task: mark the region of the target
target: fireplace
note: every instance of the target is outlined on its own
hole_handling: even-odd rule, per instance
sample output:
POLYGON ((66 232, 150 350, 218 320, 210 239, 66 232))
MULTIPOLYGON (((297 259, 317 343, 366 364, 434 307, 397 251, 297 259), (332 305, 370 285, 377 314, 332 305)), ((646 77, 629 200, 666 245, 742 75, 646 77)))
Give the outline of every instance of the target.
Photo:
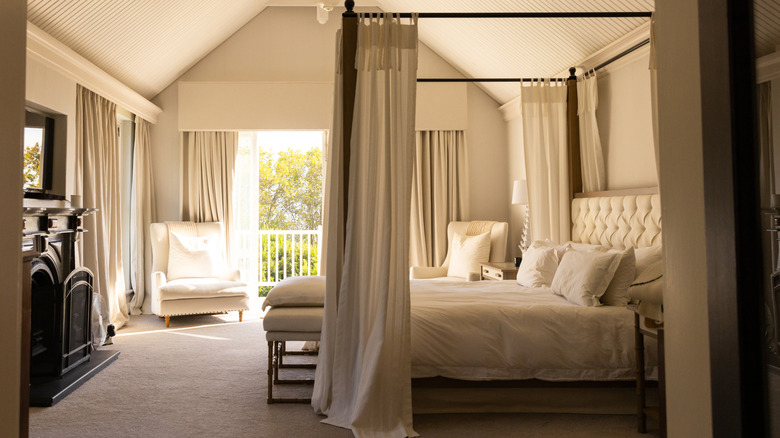
POLYGON ((81 217, 96 210, 92 209, 58 207, 24 207, 24 231, 23 250, 33 249, 40 254, 31 261, 30 302, 30 346, 29 361, 31 406, 52 406, 114 360, 120 352, 115 351, 95 350, 92 341, 92 329, 93 275, 88 268, 76 267, 76 244, 82 232, 81 217))
POLYGON ((91 311, 93 275, 87 268, 78 268, 69 273, 64 281, 60 280, 58 257, 55 244, 50 244, 48 250, 32 261, 31 302, 31 351, 30 372, 31 378, 44 377, 62 377, 77 366, 89 360, 91 351, 91 311))

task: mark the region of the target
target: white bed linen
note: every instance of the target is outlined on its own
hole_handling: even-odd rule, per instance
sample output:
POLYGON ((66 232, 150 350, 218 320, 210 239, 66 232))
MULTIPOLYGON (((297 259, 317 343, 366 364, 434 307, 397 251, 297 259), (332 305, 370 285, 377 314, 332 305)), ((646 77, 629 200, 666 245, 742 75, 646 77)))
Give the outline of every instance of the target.
MULTIPOLYGON (((552 381, 601 381, 634 379, 634 340, 633 313, 624 307, 584 307, 575 305, 552 293, 549 288, 526 288, 513 281, 491 281, 465 282, 441 280, 411 280, 411 316, 412 378, 440 376, 464 380, 513 380, 536 379, 552 381)), ((655 342, 646 342, 646 369, 650 378, 656 375, 655 342)))

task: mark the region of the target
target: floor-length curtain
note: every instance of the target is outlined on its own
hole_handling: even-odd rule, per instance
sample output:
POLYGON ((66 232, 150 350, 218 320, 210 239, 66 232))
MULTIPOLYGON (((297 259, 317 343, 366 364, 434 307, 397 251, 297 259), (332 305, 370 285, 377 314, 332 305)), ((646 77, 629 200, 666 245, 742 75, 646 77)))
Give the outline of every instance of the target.
POLYGON ((651 102, 652 124, 654 147, 654 151, 657 180, 660 188, 660 153, 659 138, 658 115, 657 59, 655 36, 655 15, 651 16, 650 37, 650 46, 649 65, 651 92, 651 102))
POLYGON ((116 105, 78 84, 76 107, 76 134, 77 148, 82 149, 83 169, 83 202, 85 206, 98 208, 98 212, 84 217, 84 227, 87 231, 83 236, 84 265, 94 273, 94 288, 101 296, 108 312, 102 315, 104 323, 109 322, 119 329, 129 320, 125 293, 126 289, 122 260, 122 241, 120 173, 120 157, 117 130, 116 105))
POLYGON ((757 85, 757 100, 760 155, 760 174, 759 178, 760 184, 760 204, 762 208, 773 208, 772 201, 772 195, 776 192, 774 176, 773 155, 773 131, 772 127, 773 119, 771 92, 771 82, 767 81, 757 85))
POLYGON ((556 242, 568 241, 570 237, 570 199, 568 177, 567 144, 567 89, 562 83, 546 81, 534 81, 530 86, 524 86, 521 91, 522 116, 524 149, 530 212, 531 216, 531 240, 550 239, 556 242))
POLYGON ((577 82, 578 116, 579 121, 581 165, 584 192, 602 191, 606 189, 606 178, 602 147, 599 132, 596 115, 598 104, 598 92, 596 72, 592 71, 581 77, 577 82))
POLYGON ((439 266, 443 263, 447 253, 447 227, 449 222, 461 220, 468 217, 468 184, 465 133, 461 130, 455 131, 416 131, 416 147, 412 183, 410 259, 411 266, 439 266))
POLYGON ((150 224, 156 222, 156 208, 152 170, 150 123, 142 118, 136 116, 133 156, 133 170, 131 196, 131 228, 130 232, 131 256, 131 282, 134 292, 130 305, 130 311, 133 316, 143 313, 142 309, 145 299, 146 291, 150 290, 151 270, 151 242, 149 232, 150 224))
POLYGON ((203 132, 182 132, 183 163, 182 220, 198 222, 222 222, 224 232, 226 259, 230 267, 234 266, 232 256, 234 245, 233 209, 232 204, 234 174, 238 143, 238 132, 215 131, 203 132))
MULTIPOLYGON (((413 160, 417 51, 416 16, 410 25, 402 25, 399 17, 371 18, 360 14, 356 57, 357 81, 350 155, 348 203, 344 249, 344 263, 338 290, 330 289, 330 278, 337 265, 328 257, 325 312, 313 401, 314 409, 329 416, 323 422, 351 429, 357 437, 397 437, 416 436, 412 428, 411 397, 409 263, 409 225, 412 165, 413 160), (334 296, 338 299, 335 311, 332 307, 334 296)), ((330 211, 334 212, 339 201, 338 197, 330 196, 330 211)), ((331 176, 334 172, 336 154, 330 153, 331 176)), ((329 232, 329 249, 335 241, 329 232)), ((332 216, 328 223, 331 231, 334 221, 332 216)), ((334 140, 341 136, 334 131, 334 140)))
MULTIPOLYGON (((320 262, 320 272, 326 275, 326 288, 323 323, 320 340, 333 340, 337 332, 336 327, 339 291, 344 260, 343 245, 345 241, 344 190, 343 170, 344 162, 342 145, 343 139, 342 123, 343 119, 343 75, 341 71, 342 31, 338 29, 336 41, 336 60, 334 84, 334 107, 331 134, 329 138, 326 155, 327 167, 325 174, 325 186, 323 200, 323 229, 320 262)), ((328 414, 332 398, 333 371, 335 348, 335 342, 322 341, 320 344, 312 398, 312 405, 317 413, 328 414)))

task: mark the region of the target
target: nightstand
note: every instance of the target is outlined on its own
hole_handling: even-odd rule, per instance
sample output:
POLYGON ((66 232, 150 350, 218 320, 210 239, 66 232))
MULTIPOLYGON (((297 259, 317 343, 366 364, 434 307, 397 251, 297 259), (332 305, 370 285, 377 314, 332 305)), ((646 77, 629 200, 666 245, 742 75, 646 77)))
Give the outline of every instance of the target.
POLYGON ((517 276, 517 269, 513 262, 486 262, 481 264, 481 280, 515 280, 517 276))

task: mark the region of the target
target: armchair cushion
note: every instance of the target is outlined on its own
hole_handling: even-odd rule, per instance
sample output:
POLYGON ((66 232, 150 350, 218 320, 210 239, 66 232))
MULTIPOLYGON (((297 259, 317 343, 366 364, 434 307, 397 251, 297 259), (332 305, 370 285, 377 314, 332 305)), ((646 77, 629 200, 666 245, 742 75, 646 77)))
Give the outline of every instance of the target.
POLYGON ((216 278, 179 278, 181 279, 172 280, 160 287, 158 296, 161 301, 200 298, 209 298, 239 296, 247 296, 246 283, 223 280, 216 278))

